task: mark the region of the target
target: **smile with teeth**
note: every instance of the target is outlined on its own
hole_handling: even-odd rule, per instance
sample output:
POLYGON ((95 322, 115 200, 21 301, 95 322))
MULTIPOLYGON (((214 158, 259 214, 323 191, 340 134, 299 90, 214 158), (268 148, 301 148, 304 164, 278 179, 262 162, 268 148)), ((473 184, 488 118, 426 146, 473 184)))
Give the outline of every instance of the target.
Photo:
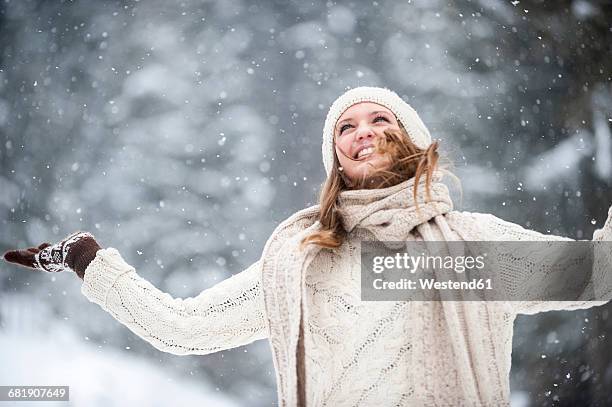
POLYGON ((368 147, 359 151, 356 158, 362 158, 371 155, 374 151, 374 147, 368 147))

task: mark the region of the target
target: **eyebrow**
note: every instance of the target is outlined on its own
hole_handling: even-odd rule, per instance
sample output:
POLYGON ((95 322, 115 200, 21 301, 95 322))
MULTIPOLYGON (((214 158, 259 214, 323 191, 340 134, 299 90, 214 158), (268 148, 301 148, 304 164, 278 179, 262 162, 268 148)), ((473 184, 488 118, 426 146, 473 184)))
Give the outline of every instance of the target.
MULTIPOLYGON (((388 112, 384 111, 374 111, 369 114, 370 117, 380 113, 387 114, 388 116, 388 112)), ((345 122, 352 120, 349 118, 347 119, 345 119, 337 123, 336 128, 337 129, 345 122)))

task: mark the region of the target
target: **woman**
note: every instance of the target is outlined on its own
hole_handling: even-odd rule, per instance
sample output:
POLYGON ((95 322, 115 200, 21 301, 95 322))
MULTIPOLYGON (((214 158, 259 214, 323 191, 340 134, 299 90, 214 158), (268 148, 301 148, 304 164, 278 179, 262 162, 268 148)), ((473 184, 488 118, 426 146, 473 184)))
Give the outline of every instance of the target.
MULTIPOLYGON (((159 350, 177 354, 206 354, 269 338, 275 367, 280 405, 508 405, 513 318, 519 313, 531 313, 552 309, 577 309, 605 303, 590 301, 556 302, 360 301, 359 253, 360 241, 466 241, 489 240, 563 241, 571 239, 537 233, 487 214, 454 211, 447 187, 440 182, 437 147, 415 110, 396 94, 384 88, 362 87, 347 91, 334 102, 327 115, 323 135, 323 161, 328 175, 318 205, 299 211, 278 226, 266 244, 260 259, 242 272, 189 299, 172 298, 141 278, 114 248, 102 249, 90 234, 78 232, 56 244, 5 253, 5 260, 46 271, 74 270, 83 280, 82 293, 159 350)), ((604 227, 595 233, 594 240, 610 240, 612 233, 612 208, 604 227)), ((517 281, 523 273, 516 273, 507 277, 517 281)), ((507 264, 507 270, 519 267, 515 264, 507 264)))

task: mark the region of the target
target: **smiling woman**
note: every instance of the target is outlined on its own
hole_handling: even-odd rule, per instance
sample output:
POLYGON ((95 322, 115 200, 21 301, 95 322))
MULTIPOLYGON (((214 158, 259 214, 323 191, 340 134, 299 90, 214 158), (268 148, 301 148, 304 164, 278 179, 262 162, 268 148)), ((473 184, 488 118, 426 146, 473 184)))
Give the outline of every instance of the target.
POLYGON ((418 148, 413 141, 401 122, 397 118, 388 108, 373 102, 362 102, 349 107, 340 117, 339 122, 334 131, 334 145, 338 163, 338 169, 341 173, 348 189, 373 189, 392 185, 401 179, 405 180, 417 175, 417 180, 421 174, 415 174, 417 167, 435 169, 438 158, 437 150, 438 142, 433 143, 425 150, 418 148), (428 157, 433 157, 430 163, 428 157))
MULTIPOLYGON (((441 243, 444 248, 440 256, 450 253, 449 241, 564 241, 572 239, 531 231, 488 214, 456 211, 438 167, 437 142, 432 142, 431 135, 413 108, 395 93, 385 88, 361 87, 347 91, 331 105, 323 131, 323 161, 327 174, 319 204, 297 212, 278 226, 267 241, 260 258, 241 273, 220 282, 192 298, 174 298, 138 275, 115 248, 101 248, 90 234, 78 233, 58 243, 7 252, 4 259, 27 267, 50 271, 75 271, 83 280, 82 293, 156 348, 174 354, 202 355, 241 346, 266 337, 270 342, 276 373, 279 406, 379 406, 509 405, 509 375, 511 364, 513 324, 516 315, 559 309, 579 309, 603 304, 612 297, 611 279, 599 273, 590 286, 605 294, 595 298, 588 290, 564 301, 362 301, 360 255, 363 241, 441 243)), ((506 256, 497 256, 503 280, 519 298, 556 265, 553 261, 542 264, 506 256)), ((612 207, 605 225, 593 235, 595 240, 612 240, 612 207)), ((549 298, 545 283, 538 298, 549 298)))
POLYGON ((417 189, 422 177, 425 177, 424 191, 426 200, 431 201, 431 189, 434 173, 445 173, 458 182, 459 180, 450 172, 439 166, 438 141, 432 141, 429 131, 414 109, 396 94, 385 89, 370 87, 360 87, 348 91, 336 100, 329 111, 324 129, 323 152, 324 164, 329 175, 322 189, 320 199, 320 216, 321 230, 306 237, 301 244, 313 243, 329 248, 340 247, 345 232, 337 208, 337 202, 342 191, 386 188, 414 178, 414 182, 411 188, 416 209, 418 208, 417 189), (329 154, 332 149, 336 154, 329 154))
POLYGON ((352 106, 342 114, 334 132, 335 148, 344 173, 352 181, 367 178, 368 174, 377 169, 389 168, 391 162, 390 158, 381 154, 376 150, 375 141, 378 137, 385 137, 384 132, 388 130, 399 131, 399 123, 391 111, 384 107, 370 102, 363 102, 352 106))

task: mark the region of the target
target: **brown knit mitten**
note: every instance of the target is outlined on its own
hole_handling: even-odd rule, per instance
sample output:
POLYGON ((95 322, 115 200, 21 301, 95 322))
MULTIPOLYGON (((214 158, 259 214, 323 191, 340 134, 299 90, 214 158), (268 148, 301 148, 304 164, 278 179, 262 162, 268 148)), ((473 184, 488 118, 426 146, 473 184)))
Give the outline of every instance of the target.
POLYGON ((50 272, 73 271, 83 280, 85 271, 90 262, 95 258, 97 250, 102 249, 91 234, 86 232, 77 232, 70 235, 56 244, 44 243, 36 247, 32 247, 27 249, 7 251, 4 255, 4 259, 9 262, 21 265, 26 267, 50 272))

